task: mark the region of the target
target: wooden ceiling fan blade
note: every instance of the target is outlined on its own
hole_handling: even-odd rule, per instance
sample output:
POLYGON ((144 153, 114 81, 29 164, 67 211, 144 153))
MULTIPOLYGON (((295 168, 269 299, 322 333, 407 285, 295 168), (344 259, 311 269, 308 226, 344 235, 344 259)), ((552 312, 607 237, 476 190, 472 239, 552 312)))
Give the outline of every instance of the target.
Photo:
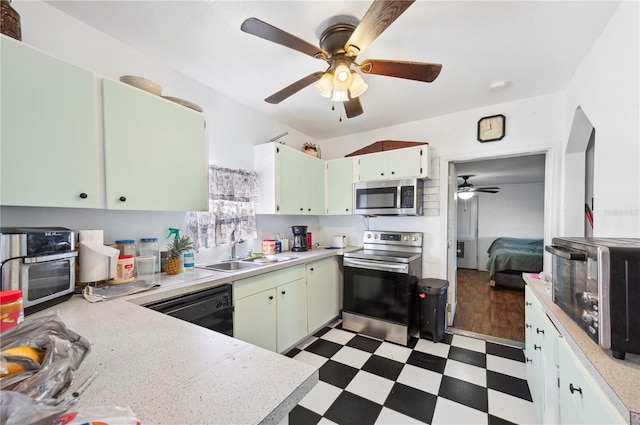
POLYGON ((266 103, 278 104, 289 97, 303 89, 312 84, 321 78, 324 72, 316 72, 304 77, 270 96, 265 99, 266 103))
POLYGON ((351 35, 345 46, 345 51, 348 56, 355 57, 363 51, 404 12, 416 0, 374 0, 374 1, 364 16, 351 35))
POLYGON ((347 118, 353 118, 362 114, 363 110, 360 99, 359 97, 353 98, 350 97, 348 101, 344 102, 344 106, 347 118))
POLYGON ((363 73, 370 74, 381 75, 418 81, 425 82, 433 82, 438 76, 442 68, 441 64, 426 63, 420 62, 398 61, 389 60, 367 59, 360 64, 360 69, 363 73))
POLYGON ((326 59, 329 54, 319 47, 256 18, 247 18, 241 25, 241 30, 245 32, 292 49, 316 58, 326 59))

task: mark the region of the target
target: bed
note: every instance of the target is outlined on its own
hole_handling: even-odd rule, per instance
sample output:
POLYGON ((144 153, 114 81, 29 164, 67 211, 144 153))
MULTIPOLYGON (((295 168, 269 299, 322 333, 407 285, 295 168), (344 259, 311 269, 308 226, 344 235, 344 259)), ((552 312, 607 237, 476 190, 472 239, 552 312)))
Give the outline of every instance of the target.
POLYGON ((543 239, 527 239, 502 237, 494 240, 488 249, 489 257, 486 267, 489 272, 491 286, 496 286, 514 289, 524 289, 525 284, 521 276, 522 272, 528 272, 533 273, 542 271, 543 265, 543 256, 544 244, 543 239))

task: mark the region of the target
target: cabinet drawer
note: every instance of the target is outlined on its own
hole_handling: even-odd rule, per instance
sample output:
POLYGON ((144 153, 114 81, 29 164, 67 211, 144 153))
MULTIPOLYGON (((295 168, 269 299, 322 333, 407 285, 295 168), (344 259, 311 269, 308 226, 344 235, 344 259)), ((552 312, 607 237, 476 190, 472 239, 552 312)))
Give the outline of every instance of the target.
POLYGON ((291 282, 305 277, 306 271, 305 265, 299 265, 284 269, 238 280, 233 282, 233 297, 234 301, 257 293, 263 291, 274 288, 285 283, 291 282))
POLYGON ((626 422, 597 384, 584 368, 565 341, 561 340, 558 345, 559 356, 560 394, 560 423, 597 424, 622 424, 626 422))

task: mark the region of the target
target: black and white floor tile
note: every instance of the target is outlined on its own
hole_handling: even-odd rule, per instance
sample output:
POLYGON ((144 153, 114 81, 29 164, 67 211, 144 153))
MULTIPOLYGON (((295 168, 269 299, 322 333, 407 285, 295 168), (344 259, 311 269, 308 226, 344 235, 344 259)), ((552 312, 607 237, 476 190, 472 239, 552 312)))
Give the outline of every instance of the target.
POLYGON ((524 357, 522 349, 460 335, 447 334, 444 342, 436 343, 427 339, 412 338, 408 347, 372 338, 341 329, 341 322, 337 321, 288 352, 287 356, 318 367, 320 381, 291 412, 288 419, 289 425, 334 424, 489 424, 525 424, 538 422, 526 380, 524 357))

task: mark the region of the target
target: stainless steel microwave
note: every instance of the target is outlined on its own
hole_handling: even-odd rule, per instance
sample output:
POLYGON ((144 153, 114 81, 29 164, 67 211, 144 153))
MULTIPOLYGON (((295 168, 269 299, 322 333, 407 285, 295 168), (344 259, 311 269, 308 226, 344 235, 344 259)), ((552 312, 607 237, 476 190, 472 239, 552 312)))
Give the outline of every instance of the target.
POLYGON ((624 238, 553 238, 552 245, 544 247, 546 251, 552 254, 552 266, 553 301, 587 333, 590 337, 604 349, 610 349, 614 358, 624 359, 626 352, 640 354, 640 314, 637 309, 640 304, 640 239, 624 238))
POLYGON ((354 198, 355 214, 360 215, 389 215, 418 216, 423 215, 423 191, 424 181, 420 179, 404 179, 400 180, 389 180, 365 182, 359 182, 354 185, 354 198))

